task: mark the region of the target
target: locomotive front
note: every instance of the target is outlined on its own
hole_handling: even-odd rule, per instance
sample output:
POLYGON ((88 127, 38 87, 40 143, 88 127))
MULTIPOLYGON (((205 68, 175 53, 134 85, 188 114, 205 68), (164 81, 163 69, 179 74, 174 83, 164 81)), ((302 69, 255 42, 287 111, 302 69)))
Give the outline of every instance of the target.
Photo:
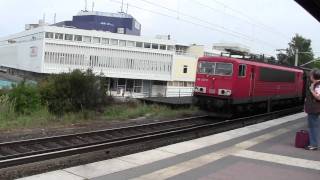
POLYGON ((232 91, 233 84, 234 64, 235 62, 230 59, 219 57, 203 57, 198 60, 198 64, 195 84, 194 97, 194 103, 202 109, 212 111, 223 111, 228 104, 232 101, 232 97, 233 89, 232 91))

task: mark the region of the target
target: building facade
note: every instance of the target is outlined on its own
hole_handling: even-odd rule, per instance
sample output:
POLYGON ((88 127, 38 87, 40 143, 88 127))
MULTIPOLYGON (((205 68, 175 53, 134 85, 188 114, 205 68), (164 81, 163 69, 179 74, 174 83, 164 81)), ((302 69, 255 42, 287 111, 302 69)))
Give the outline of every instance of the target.
POLYGON ((122 92, 133 88, 132 92, 145 93, 142 84, 147 88, 151 88, 151 81, 170 81, 172 77, 172 70, 174 53, 174 42, 169 40, 144 38, 144 37, 97 31, 50 26, 43 26, 0 39, 0 62, 3 67, 31 72, 45 74, 69 72, 75 69, 82 69, 80 70, 92 69, 96 73, 110 78, 110 89, 116 88, 118 93, 120 88, 122 92), (130 79, 135 80, 127 82, 128 86, 124 87, 124 79, 130 79))
MULTIPOLYGON (((77 16, 73 17, 73 21, 65 21, 54 25, 40 24, 22 32, 5 37, 0 38, 0 67, 5 69, 10 73, 30 73, 34 76, 39 76, 47 74, 55 74, 65 72, 70 72, 75 69, 85 70, 90 69, 95 73, 107 78, 108 93, 114 96, 132 97, 137 98, 141 97, 160 96, 191 96, 193 92, 198 57, 203 56, 217 56, 221 53, 213 50, 209 50, 200 45, 188 45, 178 44, 171 40, 169 35, 164 38, 148 38, 140 36, 140 24, 139 27, 139 33, 128 33, 127 29, 124 33, 114 33, 109 29, 99 29, 102 21, 109 23, 114 22, 104 18, 113 18, 123 20, 125 16, 129 18, 132 16, 126 14, 124 15, 106 13, 94 12, 85 12, 81 11, 77 16), (94 23, 90 25, 89 20, 91 19, 94 23), (91 26, 95 24, 99 26, 91 26)), ((131 18, 132 21, 131 26, 139 26, 134 23, 135 19, 131 18)), ((120 22, 119 24, 114 23, 115 27, 123 27, 120 22)))

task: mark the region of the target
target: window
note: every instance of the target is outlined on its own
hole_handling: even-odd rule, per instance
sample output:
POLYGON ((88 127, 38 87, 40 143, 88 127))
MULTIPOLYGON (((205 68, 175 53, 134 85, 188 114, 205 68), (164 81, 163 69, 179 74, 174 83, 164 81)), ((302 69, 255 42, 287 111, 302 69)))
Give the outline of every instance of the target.
POLYGON ((104 44, 109 44, 109 39, 105 38, 102 38, 101 43, 104 44))
POLYGON ((126 41, 122 40, 119 40, 119 45, 122 46, 126 46, 126 41))
POLYGON ((173 81, 173 86, 179 86, 179 82, 177 81, 173 81))
POLYGON ((126 33, 125 32, 124 28, 117 28, 117 33, 122 34, 126 33))
POLYGON ((144 48, 151 48, 151 44, 149 43, 144 43, 144 48))
POLYGON ((232 75, 233 69, 233 67, 231 63, 224 63, 206 62, 199 62, 198 69, 198 73, 206 74, 219 75, 232 75))
POLYGON ((130 47, 134 47, 135 46, 134 41, 127 41, 127 46, 130 47))
POLYGON ((63 34, 61 33, 55 33, 55 39, 59 39, 63 40, 63 34))
POLYGON ((153 81, 153 85, 160 85, 165 86, 166 85, 166 81, 159 81, 155 80, 157 81, 153 81))
POLYGON ((241 77, 245 77, 246 75, 246 66, 247 65, 241 64, 239 66, 239 71, 238 76, 241 77))
POLYGON ((100 38, 98 37, 93 37, 92 41, 94 42, 92 43, 100 43, 100 38))
POLYGON ((72 41, 73 39, 73 35, 71 34, 65 34, 65 40, 69 40, 72 41))
POLYGON ((126 86, 126 91, 131 92, 133 92, 134 88, 133 85, 134 87, 134 80, 132 79, 127 79, 126 86))
POLYGON ((75 35, 74 37, 74 41, 82 41, 82 36, 80 35, 75 35))
POLYGON ((216 63, 208 62, 199 62, 198 69, 198 73, 207 74, 214 74, 215 64, 216 63))
POLYGON ((86 42, 91 42, 91 37, 89 36, 83 36, 83 41, 86 42))
POLYGON ((187 73, 188 66, 186 65, 184 65, 183 68, 183 73, 187 73))
POLYGON ((53 33, 51 32, 46 32, 45 34, 45 38, 51 38, 52 40, 53 36, 53 33))
POLYGON ((111 39, 111 45, 118 45, 118 40, 116 39, 111 39))
POLYGON ((167 50, 172 51, 174 50, 174 47, 172 46, 167 46, 167 50))
POLYGON ((166 50, 166 45, 164 45, 160 44, 160 49, 162 50, 166 50))
POLYGON ((143 47, 143 43, 141 42, 136 42, 136 47, 143 47))
POLYGON ((142 91, 142 80, 134 80, 134 92, 137 93, 141 93, 142 91))
POLYGON ((152 49, 158 49, 159 45, 157 44, 152 44, 152 49))
POLYGON ((232 64, 228 63, 216 63, 215 75, 232 75, 232 64))

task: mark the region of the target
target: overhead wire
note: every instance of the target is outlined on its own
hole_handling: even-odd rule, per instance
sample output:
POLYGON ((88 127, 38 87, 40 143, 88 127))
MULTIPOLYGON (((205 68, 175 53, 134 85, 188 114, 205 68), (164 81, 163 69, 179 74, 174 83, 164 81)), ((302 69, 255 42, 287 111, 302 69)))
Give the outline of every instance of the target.
POLYGON ((180 15, 190 18, 203 22, 207 24, 209 24, 214 25, 214 26, 231 32, 237 34, 244 36, 245 37, 249 37, 246 34, 240 33, 224 27, 218 24, 213 23, 202 19, 197 17, 193 16, 190 15, 176 10, 168 8, 159 4, 155 3, 145 0, 139 0, 149 4, 153 5, 153 6, 162 8, 172 12, 177 13, 177 14, 179 18, 179 14, 180 15))
POLYGON ((265 31, 268 31, 279 36, 280 37, 287 40, 288 39, 290 39, 290 37, 283 33, 275 29, 274 28, 264 24, 255 19, 241 11, 237 9, 231 7, 227 5, 226 4, 216 0, 211 0, 211 1, 221 5, 222 6, 232 11, 241 16, 246 18, 247 19, 240 18, 240 17, 229 14, 226 13, 222 11, 207 4, 202 3, 197 0, 190 0, 193 2, 201 6, 209 9, 214 12, 216 12, 217 11, 232 17, 240 19, 250 24, 260 28, 261 29, 265 31))
MULTIPOLYGON (((139 0, 154 6, 159 7, 186 17, 191 18, 204 23, 209 24, 212 26, 204 25, 199 23, 184 19, 179 16, 179 18, 166 14, 152 10, 136 6, 131 4, 130 6, 135 8, 138 9, 150 12, 151 13, 159 15, 164 16, 175 19, 179 21, 187 22, 188 23, 206 28, 207 29, 220 32, 223 33, 228 34, 235 37, 243 39, 249 41, 253 41, 253 39, 249 36, 245 34, 237 32, 237 31, 230 30, 227 28, 223 27, 220 25, 214 24, 211 22, 204 20, 200 18, 189 15, 185 13, 180 12, 176 10, 171 9, 156 3, 151 2, 146 0, 139 0)), ((268 42, 256 38, 255 41, 258 41, 273 48, 274 48, 278 47, 268 42)), ((116 0, 109 0, 115 2, 120 3, 120 1, 116 0)))

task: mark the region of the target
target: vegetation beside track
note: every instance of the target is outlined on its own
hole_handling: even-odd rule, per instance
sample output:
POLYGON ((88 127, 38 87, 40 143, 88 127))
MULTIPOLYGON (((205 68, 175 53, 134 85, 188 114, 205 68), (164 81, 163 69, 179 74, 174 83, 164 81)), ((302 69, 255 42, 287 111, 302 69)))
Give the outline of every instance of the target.
POLYGON ((104 113, 104 118, 107 120, 121 120, 139 118, 139 117, 144 118, 166 118, 175 117, 190 116, 195 113, 199 110, 195 107, 183 108, 174 108, 174 109, 167 106, 161 105, 152 104, 150 105, 138 103, 130 103, 125 105, 121 104, 115 104, 109 107, 108 107, 104 113))
POLYGON ((195 107, 175 109, 166 106, 142 104, 138 102, 115 102, 112 97, 107 96, 103 79, 95 75, 90 71, 83 72, 76 70, 70 73, 64 73, 57 75, 52 75, 37 84, 29 84, 22 82, 14 86, 10 89, 0 91, 0 131, 7 130, 27 128, 44 128, 66 126, 70 126, 76 124, 88 124, 96 122, 100 122, 116 120, 156 118, 168 118, 181 117, 194 114, 197 110, 195 107))
POLYGON ((44 107, 39 108, 39 109, 28 114, 22 114, 16 113, 12 110, 4 112, 4 108, 3 104, 0 108, 0 131, 9 130, 28 128, 48 128, 64 126, 68 127, 77 124, 83 124, 83 125, 97 122, 102 123, 100 122, 120 121, 118 120, 124 121, 130 119, 140 119, 175 118, 179 117, 190 116, 198 111, 195 107, 177 109, 173 109, 169 107, 160 105, 146 105, 138 103, 116 103, 118 104, 113 104, 106 107, 104 112, 98 112, 86 110, 87 111, 73 112, 67 113, 62 116, 57 116, 51 113, 44 107))

